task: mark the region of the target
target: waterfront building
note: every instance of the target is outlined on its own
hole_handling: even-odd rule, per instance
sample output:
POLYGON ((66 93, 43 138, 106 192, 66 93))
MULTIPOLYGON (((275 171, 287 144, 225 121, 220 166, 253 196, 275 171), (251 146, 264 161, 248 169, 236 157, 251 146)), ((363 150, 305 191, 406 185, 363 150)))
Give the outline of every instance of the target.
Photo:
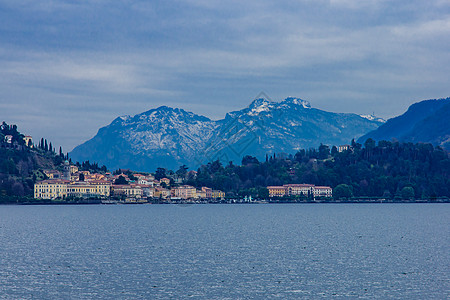
POLYGON ((155 190, 152 185, 141 185, 142 190, 143 194, 143 197, 148 198, 153 198, 154 196, 155 190))
POLYGON ((327 186, 315 186, 314 189, 314 198, 319 197, 326 197, 331 198, 332 196, 332 188, 327 186))
POLYGON ((172 196, 176 198, 185 199, 192 199, 197 197, 196 195, 196 191, 195 187, 187 185, 182 185, 184 186, 177 187, 173 189, 172 190, 172 196))
POLYGON ((126 185, 112 185, 111 188, 112 192, 111 192, 113 196, 117 196, 119 197, 123 196, 126 198, 142 198, 143 194, 142 186, 133 184, 128 184, 126 185))
POLYGON ((49 199, 66 198, 68 194, 67 192, 67 188, 69 181, 60 179, 49 179, 51 180, 46 180, 35 183, 34 188, 34 198, 39 199, 49 199))
POLYGON ((109 182, 103 181, 91 181, 89 182, 71 182, 68 186, 67 191, 69 197, 86 198, 98 198, 96 197, 104 198, 110 196, 111 186, 109 182))
POLYGON ((306 196, 307 196, 314 193, 313 192, 314 185, 310 184, 284 184, 286 185, 282 185, 286 188, 286 195, 291 196, 301 195, 306 196))
POLYGON ((327 186, 317 186, 310 184, 286 184, 282 186, 268 186, 267 188, 269 192, 269 197, 271 198, 275 197, 292 196, 299 196, 301 195, 306 197, 313 196, 314 198, 319 197, 332 197, 332 188, 327 186))
POLYGON ((171 196, 171 190, 159 187, 156 187, 154 191, 154 198, 169 199, 171 196))
POLYGON ((269 192, 269 196, 270 198, 277 197, 282 197, 286 195, 286 188, 283 186, 268 186, 267 188, 269 192))
POLYGON ((207 187, 202 187, 202 191, 205 192, 205 198, 209 199, 212 198, 212 189, 207 187))
POLYGON ((212 193, 212 198, 215 199, 221 199, 225 198, 225 193, 219 190, 213 190, 212 193))
POLYGON ((206 196, 206 192, 202 190, 196 190, 196 198, 199 199, 204 199, 208 198, 206 196))

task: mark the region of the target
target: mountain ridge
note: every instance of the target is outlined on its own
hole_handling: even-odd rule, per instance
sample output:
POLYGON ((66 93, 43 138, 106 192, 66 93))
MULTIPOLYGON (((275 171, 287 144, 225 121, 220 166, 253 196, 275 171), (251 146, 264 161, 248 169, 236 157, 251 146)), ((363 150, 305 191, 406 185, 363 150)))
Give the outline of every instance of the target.
POLYGON ((396 139, 403 142, 426 142, 434 144, 450 150, 450 97, 446 98, 424 100, 413 104, 408 108, 406 112, 399 116, 390 119, 385 123, 376 129, 359 138, 358 142, 362 143, 369 138, 371 138, 376 141, 383 140, 388 140, 396 139))
POLYGON ((382 122, 378 119, 370 120, 353 113, 334 113, 312 108, 309 102, 295 97, 289 97, 279 103, 263 98, 256 99, 248 106, 240 110, 228 112, 223 119, 215 120, 178 108, 163 106, 132 116, 122 116, 115 119, 107 126, 100 128, 96 136, 75 148, 70 154, 74 160, 94 160, 113 168, 130 168, 138 170, 149 170, 161 166, 169 168, 176 168, 184 163, 192 168, 217 158, 225 162, 231 161, 240 162, 243 155, 252 155, 260 158, 275 152, 292 152, 304 148, 317 147, 322 143, 333 145, 346 143, 378 127, 382 122))

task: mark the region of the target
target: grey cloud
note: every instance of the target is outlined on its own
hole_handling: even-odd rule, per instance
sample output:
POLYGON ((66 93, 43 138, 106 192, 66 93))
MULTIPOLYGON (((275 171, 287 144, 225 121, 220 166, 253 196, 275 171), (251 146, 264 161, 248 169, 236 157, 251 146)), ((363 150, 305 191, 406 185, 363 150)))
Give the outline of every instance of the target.
POLYGON ((3 92, 0 99, 0 112, 6 121, 15 122, 33 135, 43 135, 60 143, 68 150, 92 136, 99 127, 107 124, 118 115, 133 114, 164 104, 181 107, 214 118, 220 118, 229 110, 239 109, 248 104, 263 89, 276 100, 292 95, 305 98, 321 109, 345 112, 368 113, 374 111, 382 117, 390 117, 403 112, 411 102, 423 99, 449 96, 448 78, 450 51, 450 6, 447 1, 349 1, 231 1, 180 1, 157 1, 13 1, 0 1, 0 87, 3 92), (57 123, 64 122, 69 130, 52 125, 51 118, 57 123), (39 125, 32 126, 31 120, 40 120, 39 125))

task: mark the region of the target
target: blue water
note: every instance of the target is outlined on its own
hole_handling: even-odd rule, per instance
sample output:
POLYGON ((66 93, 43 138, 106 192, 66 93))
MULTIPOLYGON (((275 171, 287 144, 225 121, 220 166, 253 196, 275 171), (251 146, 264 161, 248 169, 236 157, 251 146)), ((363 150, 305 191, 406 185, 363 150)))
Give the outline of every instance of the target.
POLYGON ((192 298, 198 299, 323 298, 343 299, 354 298, 372 298, 448 299, 450 295, 450 204, 314 204, 290 205, 276 204, 272 205, 201 205, 181 206, 177 205, 53 206, 0 206, 0 299, 169 299, 192 298))

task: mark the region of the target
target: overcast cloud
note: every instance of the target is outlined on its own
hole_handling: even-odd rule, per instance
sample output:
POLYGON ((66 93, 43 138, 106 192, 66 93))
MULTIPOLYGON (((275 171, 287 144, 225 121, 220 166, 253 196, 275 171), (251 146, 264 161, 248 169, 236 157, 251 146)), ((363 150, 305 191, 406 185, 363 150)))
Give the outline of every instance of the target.
POLYGON ((410 104, 420 100, 450 96, 450 1, 329 0, 277 1, 131 1, 52 1, 48 0, 0 1, 0 117, 7 122, 17 124, 21 131, 38 139, 43 136, 68 151, 95 135, 99 128, 108 124, 117 116, 127 114, 133 115, 163 105, 182 108, 215 119, 222 118, 226 112, 246 107, 260 91, 264 91, 274 100, 279 101, 291 95, 310 101, 313 107, 336 112, 372 113, 387 118, 403 113, 410 104))

